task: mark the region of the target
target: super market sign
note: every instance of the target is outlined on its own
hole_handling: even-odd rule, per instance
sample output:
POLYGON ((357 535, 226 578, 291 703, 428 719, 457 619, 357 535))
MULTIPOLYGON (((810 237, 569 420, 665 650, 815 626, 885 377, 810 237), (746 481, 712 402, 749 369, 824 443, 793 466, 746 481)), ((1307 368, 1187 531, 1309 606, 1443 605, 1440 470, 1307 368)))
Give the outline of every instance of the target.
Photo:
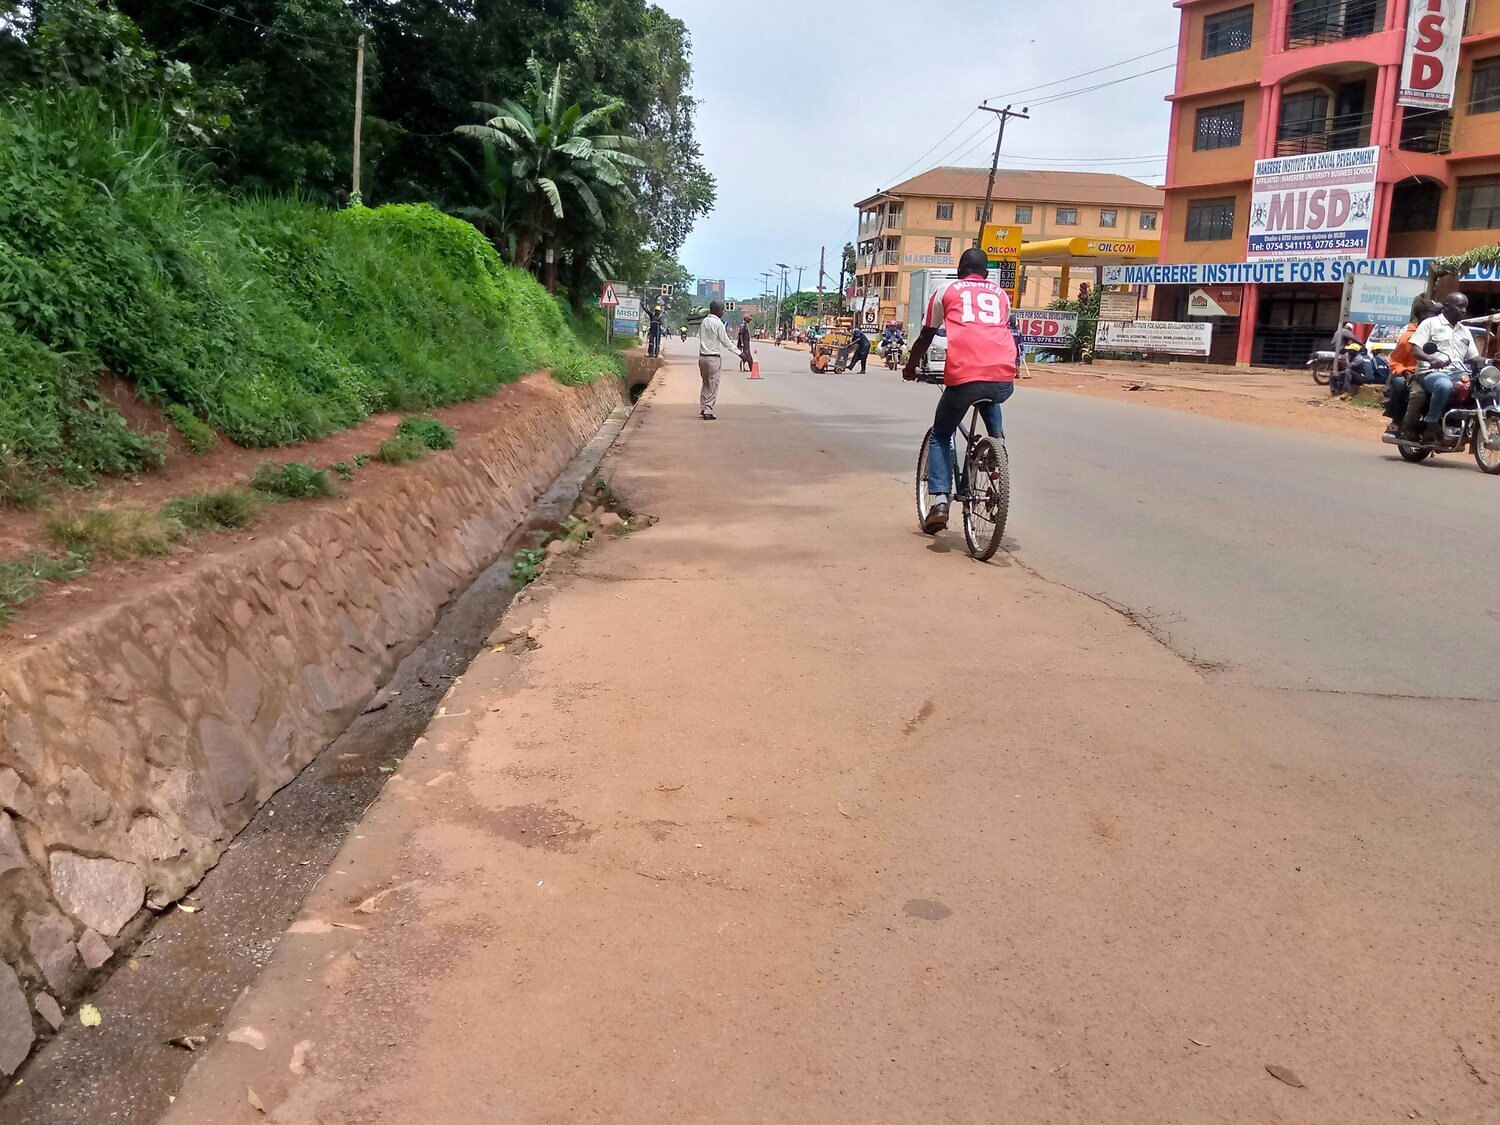
MULTIPOLYGON (((1380 277, 1417 279, 1426 277, 1433 258, 1275 260, 1235 263, 1146 264, 1104 267, 1102 284, 1120 286, 1185 285, 1193 286, 1259 284, 1264 285, 1341 283, 1348 274, 1368 274, 1380 277)), ((1485 264, 1475 268, 1463 280, 1479 282, 1500 281, 1500 266, 1485 264)))

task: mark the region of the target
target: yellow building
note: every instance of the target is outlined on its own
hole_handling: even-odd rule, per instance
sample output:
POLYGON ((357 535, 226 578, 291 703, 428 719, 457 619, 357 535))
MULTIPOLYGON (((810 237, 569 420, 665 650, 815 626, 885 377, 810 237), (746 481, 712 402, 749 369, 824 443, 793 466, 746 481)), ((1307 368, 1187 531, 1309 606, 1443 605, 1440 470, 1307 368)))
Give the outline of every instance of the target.
MULTIPOLYGON (((937 167, 860 202, 855 286, 862 296, 878 296, 889 314, 905 322, 912 272, 924 269, 952 269, 979 232, 989 168, 937 167)), ((1079 238, 1113 240, 1158 239, 1164 192, 1133 179, 1113 174, 1001 169, 996 177, 990 221, 1022 227, 1024 244, 1079 238)), ((1040 308, 1061 296, 1074 297, 1082 283, 1096 284, 1094 271, 1073 269, 1065 295, 1061 266, 1024 265, 1022 275, 1021 305, 1040 308)))

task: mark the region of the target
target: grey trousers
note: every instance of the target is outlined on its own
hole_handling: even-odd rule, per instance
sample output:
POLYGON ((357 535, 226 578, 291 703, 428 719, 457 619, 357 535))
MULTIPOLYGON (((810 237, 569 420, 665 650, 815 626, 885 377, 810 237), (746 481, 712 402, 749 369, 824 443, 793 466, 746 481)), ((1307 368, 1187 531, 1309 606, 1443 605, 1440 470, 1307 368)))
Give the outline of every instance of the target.
POLYGON ((701 412, 714 415, 719 387, 722 364, 722 356, 700 355, 699 366, 702 383, 700 402, 701 412))

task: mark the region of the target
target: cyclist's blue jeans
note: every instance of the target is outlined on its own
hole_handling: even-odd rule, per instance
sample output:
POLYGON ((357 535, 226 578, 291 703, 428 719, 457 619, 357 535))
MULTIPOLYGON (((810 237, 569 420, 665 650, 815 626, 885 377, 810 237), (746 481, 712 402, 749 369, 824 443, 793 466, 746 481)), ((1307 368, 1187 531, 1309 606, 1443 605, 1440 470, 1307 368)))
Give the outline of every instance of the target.
POLYGON ((1452 397, 1454 384, 1451 376, 1437 371, 1432 371, 1422 377, 1422 384, 1430 396, 1429 407, 1425 420, 1430 424, 1435 424, 1441 421, 1452 397))
POLYGON ((979 400, 993 400, 989 406, 982 408, 985 424, 991 436, 1003 437, 1001 404, 1011 396, 1014 390, 1014 381, 1000 382, 975 382, 946 387, 940 399, 935 416, 929 458, 929 493, 934 496, 951 494, 953 482, 952 442, 958 427, 972 406, 979 400))

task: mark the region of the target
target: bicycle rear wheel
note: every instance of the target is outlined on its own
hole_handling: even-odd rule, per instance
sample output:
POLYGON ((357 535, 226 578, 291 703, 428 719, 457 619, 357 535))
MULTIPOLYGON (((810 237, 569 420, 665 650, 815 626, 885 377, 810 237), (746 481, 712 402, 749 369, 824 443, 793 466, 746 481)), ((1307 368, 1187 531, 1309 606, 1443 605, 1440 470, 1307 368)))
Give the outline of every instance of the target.
POLYGON ((996 554, 1001 544, 1007 522, 1010 491, 1008 456, 1005 447, 995 438, 986 437, 973 442, 964 470, 964 526, 966 542, 971 556, 980 561, 987 561, 996 554))

